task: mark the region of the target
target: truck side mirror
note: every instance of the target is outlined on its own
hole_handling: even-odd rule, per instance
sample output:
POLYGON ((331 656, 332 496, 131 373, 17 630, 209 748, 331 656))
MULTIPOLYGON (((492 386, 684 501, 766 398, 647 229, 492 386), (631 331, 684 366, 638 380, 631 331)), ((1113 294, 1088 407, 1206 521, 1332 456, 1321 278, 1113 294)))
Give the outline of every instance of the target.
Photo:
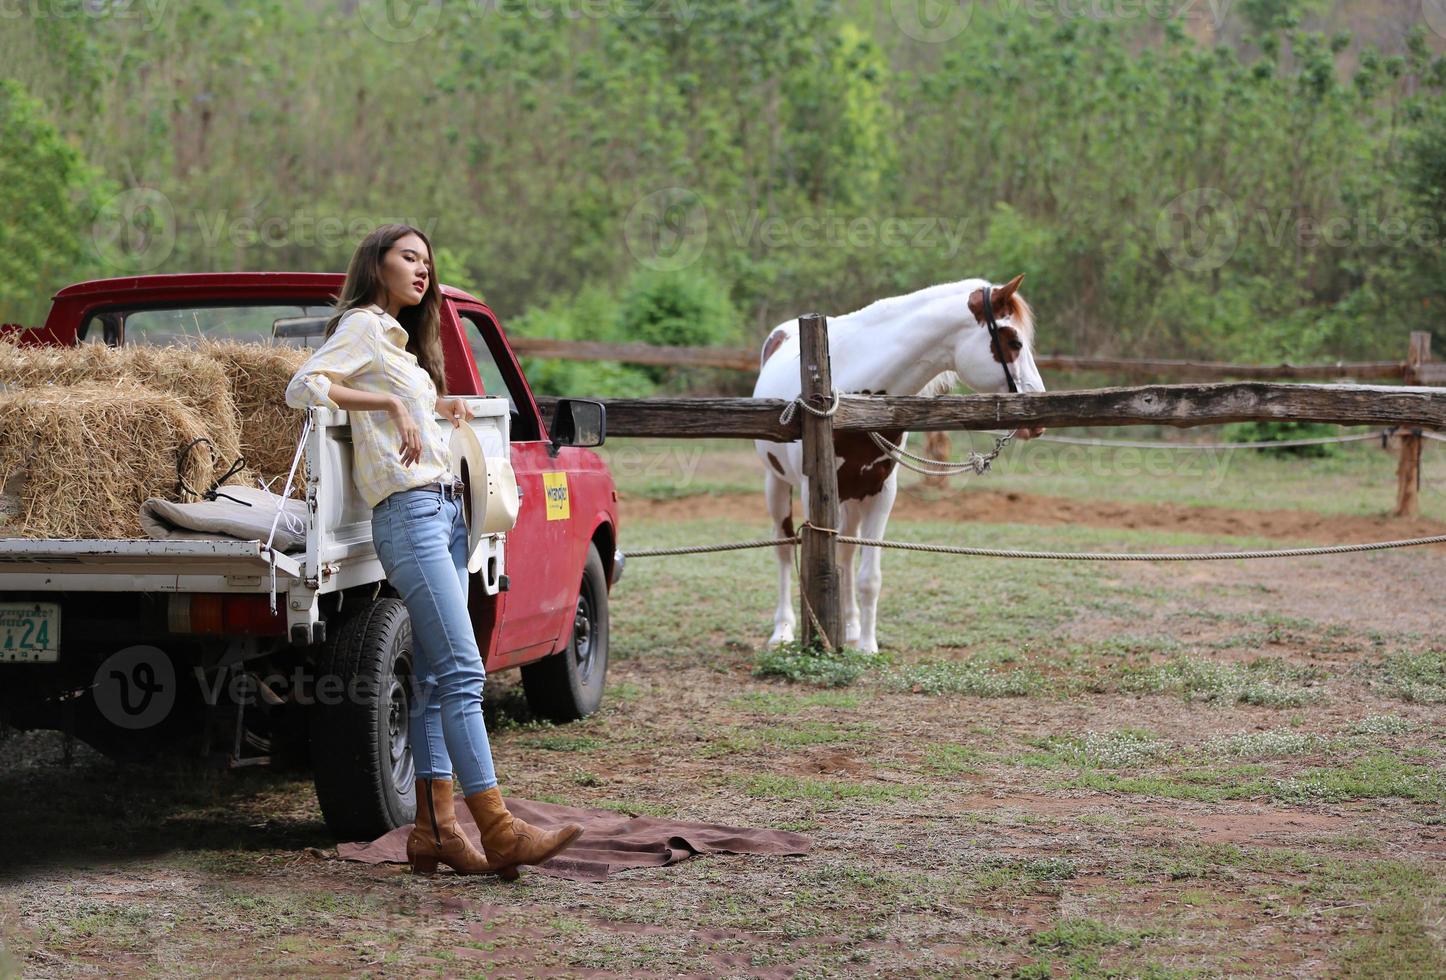
POLYGON ((584 447, 601 446, 605 440, 605 406, 597 400, 562 398, 556 401, 550 427, 551 433, 550 455, 555 456, 562 446, 584 447))

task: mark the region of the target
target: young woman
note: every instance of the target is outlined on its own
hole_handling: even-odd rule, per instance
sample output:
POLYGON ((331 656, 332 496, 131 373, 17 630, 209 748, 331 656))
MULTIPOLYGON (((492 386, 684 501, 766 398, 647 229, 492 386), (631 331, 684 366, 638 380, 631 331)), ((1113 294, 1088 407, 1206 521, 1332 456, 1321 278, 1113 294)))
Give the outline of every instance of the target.
POLYGON ((430 243, 422 231, 406 225, 384 225, 365 237, 352 256, 335 314, 328 321, 323 345, 296 371, 284 396, 290 407, 322 406, 350 412, 354 483, 372 510, 372 539, 384 572, 408 609, 413 631, 413 697, 409 734, 416 767, 417 820, 406 846, 413 872, 431 873, 440 861, 461 873, 496 873, 509 880, 518 877, 517 865, 542 863, 574 842, 583 829, 574 823, 546 833, 510 815, 500 796, 482 710, 484 667, 467 608, 466 532, 459 484, 452 475, 449 442, 435 417, 440 415, 460 427, 470 416, 464 399, 447 397, 439 330, 440 304, 430 243), (467 805, 481 832, 482 854, 460 830, 455 817, 452 780, 454 761, 467 805))

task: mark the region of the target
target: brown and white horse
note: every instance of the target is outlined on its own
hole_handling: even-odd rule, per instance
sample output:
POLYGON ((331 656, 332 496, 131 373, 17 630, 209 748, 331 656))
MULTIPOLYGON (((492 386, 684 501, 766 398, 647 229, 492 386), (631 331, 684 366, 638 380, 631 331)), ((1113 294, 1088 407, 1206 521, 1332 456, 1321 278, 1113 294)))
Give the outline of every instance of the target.
MULTIPOLYGON (((999 287, 977 278, 937 285, 907 295, 880 300, 858 311, 828 321, 831 372, 834 386, 844 394, 934 395, 946 392, 959 380, 981 394, 1008 391, 1006 364, 1022 392, 1046 390, 1033 358, 1033 317, 1029 306, 1016 292, 1022 275, 999 287), (984 306, 984 288, 989 289, 998 330, 998 344, 991 342, 984 306)), ((897 467, 864 432, 835 433, 842 535, 882 538, 897 491, 897 467)), ((853 572, 855 545, 838 545, 845 646, 877 653, 876 612, 881 583, 881 548, 863 547, 856 579, 853 572)), ((802 444, 757 441, 755 445, 764 465, 767 506, 776 534, 793 536, 792 489, 798 487, 806 521, 808 490, 801 468, 802 444)), ((754 398, 793 400, 801 394, 797 322, 777 326, 765 340, 754 398)), ((794 545, 777 546, 779 597, 770 645, 794 640, 796 623, 791 596, 794 545)), ((894 444, 903 447, 908 432, 890 430, 879 433, 894 444)), ((1042 428, 1017 431, 1016 436, 1027 439, 1041 434, 1042 428)))

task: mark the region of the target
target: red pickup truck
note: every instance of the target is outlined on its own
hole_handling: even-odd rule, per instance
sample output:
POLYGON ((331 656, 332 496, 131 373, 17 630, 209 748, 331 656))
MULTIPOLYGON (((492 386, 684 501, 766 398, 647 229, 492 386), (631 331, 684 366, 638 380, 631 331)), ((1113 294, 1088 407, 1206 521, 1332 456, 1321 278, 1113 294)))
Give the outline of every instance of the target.
MULTIPOLYGON (((338 459, 350 451, 344 413, 320 410, 331 422, 317 425, 308 451, 308 545, 303 556, 276 556, 257 541, 51 540, 0 537, 0 720, 18 728, 67 730, 108 754, 132 758, 179 747, 234 765, 311 763, 322 811, 331 829, 343 839, 366 839, 414 819, 413 766, 408 739, 410 630, 404 605, 388 585, 370 546, 369 515, 338 459), (145 724, 117 723, 116 701, 130 711, 142 696, 168 704, 145 724), (279 569, 284 610, 268 611, 271 569, 279 569)), ((584 717, 600 704, 608 656, 608 595, 621 574, 615 485, 603 461, 586 447, 602 444, 605 426, 601 403, 558 399, 546 422, 496 317, 484 303, 460 289, 442 285, 442 336, 449 394, 477 397, 500 453, 511 462, 521 498, 515 527, 497 539, 497 561, 473 575, 468 604, 488 672, 519 666, 530 709, 556 722, 584 717)), ((78 283, 58 292, 44 326, 21 332, 25 344, 183 344, 195 336, 316 348, 344 276, 320 273, 210 273, 140 276, 78 283)))

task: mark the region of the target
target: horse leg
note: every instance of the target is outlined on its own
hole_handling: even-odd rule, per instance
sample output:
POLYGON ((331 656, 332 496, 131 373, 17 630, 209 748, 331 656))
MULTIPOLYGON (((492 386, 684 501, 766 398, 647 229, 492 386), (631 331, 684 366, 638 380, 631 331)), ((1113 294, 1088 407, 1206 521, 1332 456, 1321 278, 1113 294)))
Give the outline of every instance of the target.
MULTIPOLYGON (((775 613, 774 630, 767 644, 774 645, 789 642, 795 638, 796 619, 791 597, 794 545, 790 543, 775 546, 775 551, 778 562, 778 580, 779 598, 775 613)), ((777 537, 792 537, 794 533, 792 517, 792 488, 787 482, 771 473, 765 473, 765 494, 772 529, 777 537)))
MULTIPOLYGON (((860 634, 858 649, 871 653, 879 652, 876 633, 877 605, 882 583, 881 567, 882 548, 860 545, 861 554, 856 584, 860 609, 860 634)), ((895 469, 885 482, 879 493, 863 502, 863 512, 860 531, 856 536, 875 539, 882 538, 897 492, 898 469, 895 469)))
MULTIPOLYGON (((857 546, 838 542, 836 546, 839 585, 841 593, 841 608, 844 646, 857 647, 860 637, 860 616, 853 569, 857 546)), ((850 500, 840 502, 840 531, 845 536, 857 536, 862 518, 862 502, 850 500)))

